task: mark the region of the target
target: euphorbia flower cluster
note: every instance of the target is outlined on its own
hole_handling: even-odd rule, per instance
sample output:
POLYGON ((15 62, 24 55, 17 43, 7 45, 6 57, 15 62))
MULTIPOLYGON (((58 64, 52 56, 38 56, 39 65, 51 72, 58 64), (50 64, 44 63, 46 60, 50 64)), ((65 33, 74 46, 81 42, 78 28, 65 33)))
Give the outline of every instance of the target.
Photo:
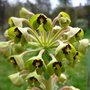
MULTIPOLYGON (((63 83, 66 79, 66 76, 64 75, 65 69, 65 67, 69 66, 74 67, 79 61, 80 63, 80 57, 85 53, 87 48, 90 44, 90 42, 88 39, 84 39, 84 30, 78 27, 72 27, 70 26, 71 20, 69 15, 65 12, 60 12, 57 17, 54 18, 54 20, 52 20, 43 14, 42 13, 36 14, 33 13, 29 11, 24 8, 23 7, 20 11, 20 17, 10 17, 8 22, 10 26, 10 28, 6 30, 4 35, 5 35, 8 40, 9 41, 4 42, 0 42, 0 53, 2 53, 8 60, 10 64, 14 66, 17 70, 17 73, 15 73, 11 75, 8 76, 12 83, 17 86, 21 86, 25 83, 28 83, 27 90, 31 90, 33 87, 37 87, 44 90, 52 90, 53 85, 47 82, 53 79, 53 76, 57 77, 58 81, 63 83), (56 26, 56 22, 59 22, 58 26, 57 24, 56 26)), ((67 87, 68 89, 71 88, 70 90, 80 90, 78 89, 72 89, 71 87, 67 87)), ((63 87, 62 90, 64 90, 63 87)))

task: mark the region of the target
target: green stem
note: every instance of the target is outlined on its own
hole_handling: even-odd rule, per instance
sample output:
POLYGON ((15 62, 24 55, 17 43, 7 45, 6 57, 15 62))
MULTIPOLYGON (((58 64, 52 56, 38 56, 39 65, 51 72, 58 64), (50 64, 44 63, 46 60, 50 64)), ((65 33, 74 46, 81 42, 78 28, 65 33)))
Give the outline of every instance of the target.
POLYGON ((58 17, 54 18, 53 22, 53 26, 54 26, 56 22, 57 22, 59 17, 57 16, 58 17))
POLYGON ((54 38, 53 36, 48 45, 50 46, 51 43, 52 45, 52 42, 56 41, 64 32, 68 31, 68 29, 64 29, 63 31, 63 29, 59 31, 54 35, 54 38))
POLYGON ((44 31, 44 46, 46 46, 46 31, 44 31))
POLYGON ((44 85, 46 85, 46 89, 44 90, 53 90, 52 87, 52 78, 48 79, 50 80, 46 80, 46 84, 44 85))
POLYGON ((30 30, 33 35, 34 35, 37 40, 41 45, 42 47, 42 43, 39 38, 39 37, 35 31, 31 29, 32 30, 30 30))

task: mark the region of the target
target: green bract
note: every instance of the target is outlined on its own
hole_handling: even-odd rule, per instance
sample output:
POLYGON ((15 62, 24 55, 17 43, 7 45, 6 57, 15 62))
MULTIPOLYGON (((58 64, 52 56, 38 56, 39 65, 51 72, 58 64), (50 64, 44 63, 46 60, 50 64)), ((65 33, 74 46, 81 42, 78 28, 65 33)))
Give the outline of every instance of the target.
POLYGON ((48 18, 43 14, 35 14, 37 15, 33 15, 30 19, 30 25, 33 29, 37 30, 38 29, 44 29, 46 31, 51 31, 52 29, 52 24, 50 19, 48 18), (40 27, 42 28, 39 28, 40 27))
POLYGON ((14 66, 20 70, 23 70, 24 68, 24 63, 22 55, 13 55, 9 57, 9 62, 14 65, 14 66))
POLYGON ((40 74, 41 74, 46 71, 46 67, 43 59, 42 58, 42 54, 41 56, 40 52, 38 56, 35 56, 26 61, 25 65, 27 69, 31 72, 35 71, 35 69, 37 73, 40 74))
POLYGON ((42 82, 41 83, 41 79, 40 75, 37 74, 35 70, 34 72, 30 73, 26 78, 26 81, 27 79, 30 87, 37 86, 35 87, 40 87, 40 85, 42 82))
POLYGON ((10 43, 13 41, 9 41, 7 42, 0 42, 0 53, 1 53, 5 56, 7 57, 12 54, 12 49, 13 43, 10 43))
POLYGON ((59 17, 59 23, 61 27, 65 27, 70 25, 71 19, 70 21, 70 17, 67 13, 63 12, 60 12, 59 17))
POLYGON ((60 76, 61 73, 64 72, 64 67, 61 61, 57 61, 54 57, 54 55, 52 59, 50 62, 49 62, 47 66, 47 70, 50 75, 57 74, 55 75, 60 76))
MULTIPOLYGON (((84 39, 84 30, 78 27, 72 27, 70 26, 71 20, 69 15, 65 12, 61 12, 52 20, 43 14, 42 13, 36 14, 33 13, 24 8, 23 7, 20 11, 20 18, 18 17, 10 17, 8 22, 10 26, 10 28, 5 31, 5 34, 4 34, 8 41, 0 42, 0 54, 2 54, 8 58, 8 61, 16 68, 17 72, 8 76, 12 83, 17 86, 21 86, 25 83, 29 83, 25 85, 27 85, 27 89, 25 90, 33 90, 31 89, 37 87, 41 90, 52 90, 53 87, 54 89, 54 84, 57 83, 57 85, 65 83, 67 78, 66 77, 64 74, 64 72, 68 69, 65 69, 69 66, 73 67, 73 69, 75 65, 80 62, 81 56, 85 54, 86 51, 88 46, 90 46, 90 40, 88 39, 84 39), (57 20, 59 23, 59 25, 56 25, 57 20)), ((67 87, 62 88, 59 90, 68 90, 66 89, 75 90, 80 90, 71 86, 67 86, 67 87)))
POLYGON ((9 25, 12 26, 23 27, 23 22, 27 23, 28 24, 29 24, 28 20, 24 18, 11 17, 10 17, 8 21, 9 25))
POLYGON ((14 40, 16 43, 21 42, 22 44, 27 43, 30 39, 29 33, 27 32, 31 29, 27 27, 23 28, 14 26, 14 27, 9 28, 7 31, 7 37, 14 40))
POLYGON ((29 11, 25 8, 23 8, 25 7, 21 8, 20 12, 20 16, 21 18, 25 18, 29 19, 30 17, 34 15, 35 14, 29 11))
POLYGON ((83 38, 84 34, 83 30, 82 29, 77 27, 78 28, 74 28, 70 27, 70 30, 67 32, 65 34, 67 38, 65 38, 71 42, 74 42, 79 40, 83 38))
POLYGON ((24 84, 24 80, 21 76, 19 71, 18 73, 13 74, 8 76, 12 83, 17 86, 22 86, 24 84))

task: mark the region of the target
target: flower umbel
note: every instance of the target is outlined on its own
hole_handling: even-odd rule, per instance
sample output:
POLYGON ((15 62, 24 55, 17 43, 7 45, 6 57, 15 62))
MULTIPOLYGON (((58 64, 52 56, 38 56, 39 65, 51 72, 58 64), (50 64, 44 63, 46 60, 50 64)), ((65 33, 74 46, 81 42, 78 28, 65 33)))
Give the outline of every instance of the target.
MULTIPOLYGON (((70 26, 71 20, 69 15, 65 12, 61 12, 55 17, 53 21, 45 15, 41 13, 37 14, 35 14, 31 12, 24 8, 23 7, 20 11, 20 18, 16 17, 10 17, 8 22, 10 26, 10 28, 6 30, 5 35, 8 40, 9 41, 4 42, 0 42, 0 54, 2 53, 15 68, 16 68, 17 72, 14 74, 8 76, 12 83, 17 86, 21 86, 25 83, 29 83, 25 85, 27 85, 27 89, 25 90, 31 90, 36 87, 41 90, 54 90, 51 88, 54 88, 54 84, 53 86, 51 82, 56 76, 57 78, 54 83, 58 83, 57 85, 60 83, 65 83, 67 78, 66 78, 65 74, 64 74, 67 67, 70 66, 74 68, 75 65, 80 62, 81 57, 85 54, 87 47, 90 46, 90 40, 88 39, 84 39, 84 30, 78 27, 72 27, 70 26), (59 25, 56 25, 57 20, 59 23, 59 25)), ((60 89, 61 90, 79 90, 79 89, 72 86, 67 86, 60 89)))

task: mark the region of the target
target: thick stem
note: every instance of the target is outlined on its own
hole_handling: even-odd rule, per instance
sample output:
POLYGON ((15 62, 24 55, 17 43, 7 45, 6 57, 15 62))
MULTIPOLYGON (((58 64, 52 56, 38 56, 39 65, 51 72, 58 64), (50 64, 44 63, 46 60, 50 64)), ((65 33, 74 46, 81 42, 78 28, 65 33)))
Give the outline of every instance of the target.
POLYGON ((44 90, 53 90, 52 87, 52 78, 48 79, 50 80, 46 80, 45 86, 46 84, 46 89, 44 90))

